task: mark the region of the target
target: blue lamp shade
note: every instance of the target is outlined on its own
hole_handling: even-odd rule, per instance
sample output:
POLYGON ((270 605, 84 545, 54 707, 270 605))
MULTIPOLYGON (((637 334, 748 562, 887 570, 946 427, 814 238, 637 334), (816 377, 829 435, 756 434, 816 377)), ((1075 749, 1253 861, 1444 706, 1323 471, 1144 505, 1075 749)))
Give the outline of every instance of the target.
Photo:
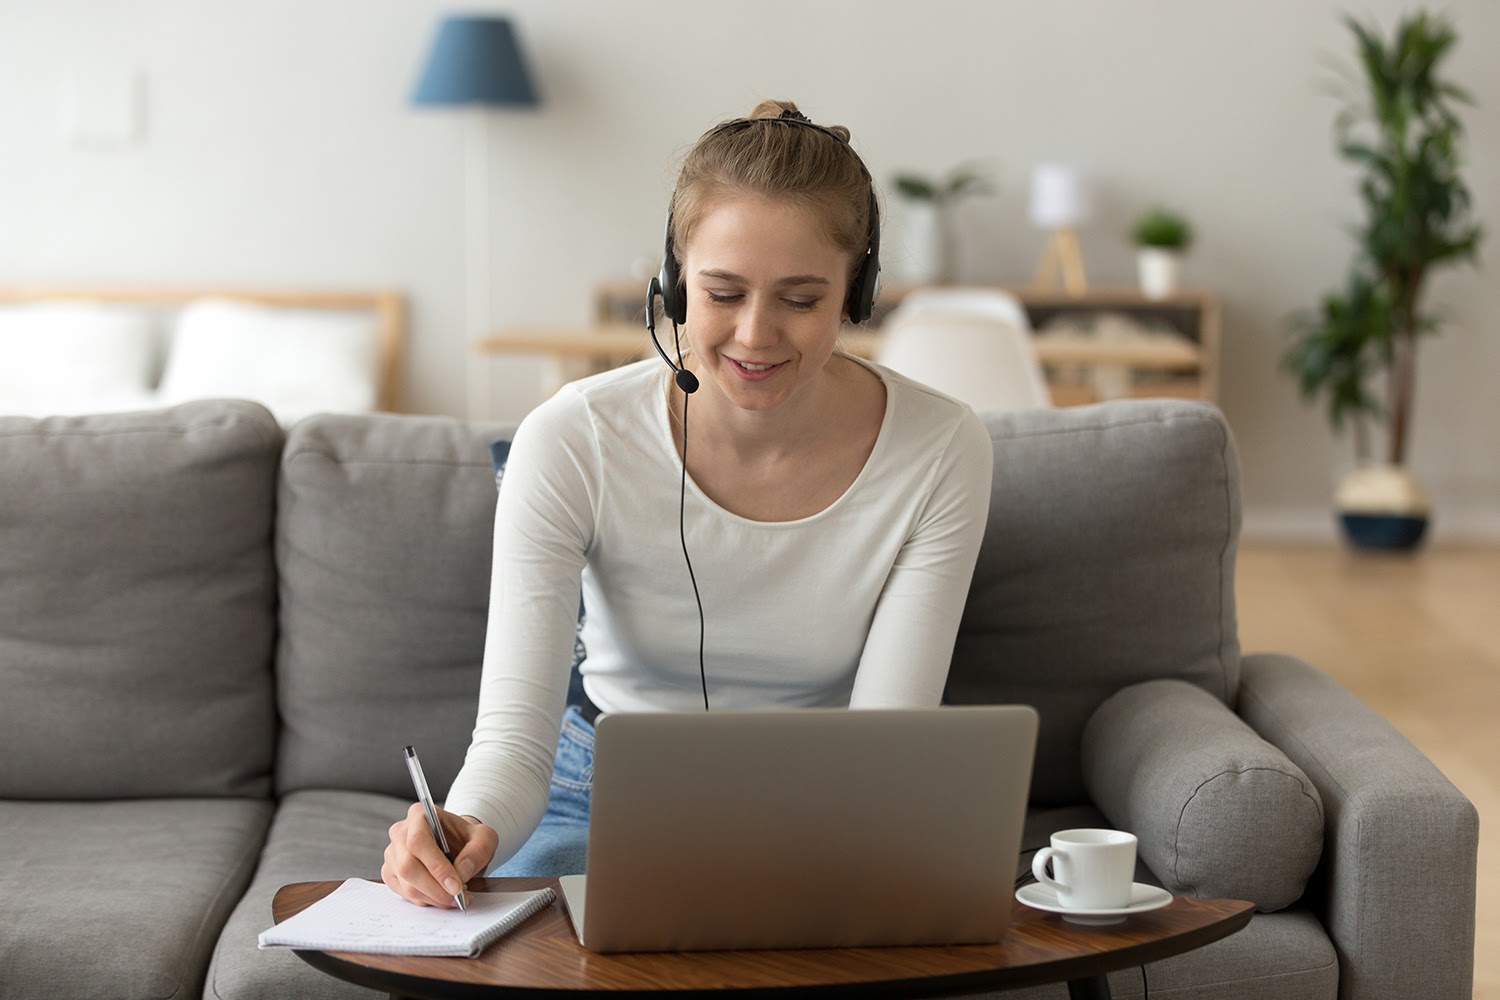
POLYGON ((539 105, 539 100, 509 19, 496 17, 451 16, 441 23, 438 35, 412 99, 415 104, 447 105, 476 103, 480 104, 529 107, 539 105))

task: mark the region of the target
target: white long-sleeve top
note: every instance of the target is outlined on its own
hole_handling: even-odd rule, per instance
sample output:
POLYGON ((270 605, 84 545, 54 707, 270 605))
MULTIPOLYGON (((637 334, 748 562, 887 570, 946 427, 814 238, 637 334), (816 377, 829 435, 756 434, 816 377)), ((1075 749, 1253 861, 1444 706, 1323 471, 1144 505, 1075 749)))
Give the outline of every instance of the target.
MULTIPOLYGON (((479 818, 499 832, 498 865, 520 849, 545 812, 583 593, 584 690, 603 711, 703 710, 698 658, 699 617, 678 531, 681 466, 668 419, 669 370, 648 360, 570 384, 526 417, 515 434, 496 508, 489 615, 476 729, 465 762, 447 797, 448 810, 479 818)), ((839 499, 813 516, 786 522, 755 522, 725 510, 686 481, 685 541, 702 598, 707 689, 711 708, 822 707, 925 707, 939 704, 988 512, 993 454, 989 435, 970 407, 871 363, 885 385, 886 407, 875 445, 862 471, 839 499)), ((687 449, 694 446, 690 408, 687 449)))

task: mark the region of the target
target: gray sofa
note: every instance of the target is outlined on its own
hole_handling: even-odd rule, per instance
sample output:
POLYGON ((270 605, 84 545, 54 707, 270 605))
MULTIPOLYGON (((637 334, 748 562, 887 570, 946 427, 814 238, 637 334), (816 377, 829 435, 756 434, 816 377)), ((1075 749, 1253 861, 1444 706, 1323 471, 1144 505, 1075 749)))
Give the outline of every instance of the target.
MULTIPOLYGON (((314 417, 285 432, 255 404, 216 401, 142 414, 44 419, 0 418, 0 942, 0 994, 5 997, 254 998, 370 996, 284 954, 255 950, 276 887, 291 881, 377 875, 387 827, 410 799, 399 747, 416 743, 439 795, 459 768, 473 720, 485 621, 494 489, 486 445, 509 429, 419 416, 314 417)), ((1249 897, 1262 911, 1236 936, 1150 968, 1152 995, 1178 997, 1466 998, 1471 994, 1477 817, 1468 800, 1383 720, 1315 668, 1285 656, 1239 654, 1232 581, 1240 511, 1234 444, 1219 413, 1203 404, 1151 401, 987 417, 997 446, 991 518, 953 661, 951 702, 1029 702, 1043 717, 1023 865, 1054 828, 1111 823, 1141 834, 1141 876, 1181 893, 1249 897)), ((1111 977, 1117 997, 1140 994, 1138 969, 1111 977)), ((1010 995, 1062 997, 1062 986, 1010 995)))

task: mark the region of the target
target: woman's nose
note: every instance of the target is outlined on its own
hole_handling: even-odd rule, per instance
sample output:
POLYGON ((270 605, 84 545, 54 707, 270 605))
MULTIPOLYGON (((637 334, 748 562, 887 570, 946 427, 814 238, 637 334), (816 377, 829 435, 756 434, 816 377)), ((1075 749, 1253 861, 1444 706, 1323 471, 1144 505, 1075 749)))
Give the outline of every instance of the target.
POLYGON ((749 347, 759 347, 774 344, 779 336, 774 318, 769 307, 753 299, 742 315, 736 331, 736 340, 749 347))

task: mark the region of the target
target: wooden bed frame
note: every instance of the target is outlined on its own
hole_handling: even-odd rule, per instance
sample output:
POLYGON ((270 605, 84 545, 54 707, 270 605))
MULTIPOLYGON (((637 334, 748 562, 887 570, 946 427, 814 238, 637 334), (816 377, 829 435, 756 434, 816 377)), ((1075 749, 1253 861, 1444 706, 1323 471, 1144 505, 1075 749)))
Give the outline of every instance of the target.
POLYGON ((184 286, 155 287, 29 284, 25 285, 0 285, 0 303, 18 304, 45 301, 64 301, 153 306, 182 306, 198 299, 209 298, 301 309, 368 310, 375 312, 378 319, 377 404, 382 411, 398 411, 400 362, 405 336, 405 308, 403 294, 393 290, 355 291, 306 291, 184 286))

